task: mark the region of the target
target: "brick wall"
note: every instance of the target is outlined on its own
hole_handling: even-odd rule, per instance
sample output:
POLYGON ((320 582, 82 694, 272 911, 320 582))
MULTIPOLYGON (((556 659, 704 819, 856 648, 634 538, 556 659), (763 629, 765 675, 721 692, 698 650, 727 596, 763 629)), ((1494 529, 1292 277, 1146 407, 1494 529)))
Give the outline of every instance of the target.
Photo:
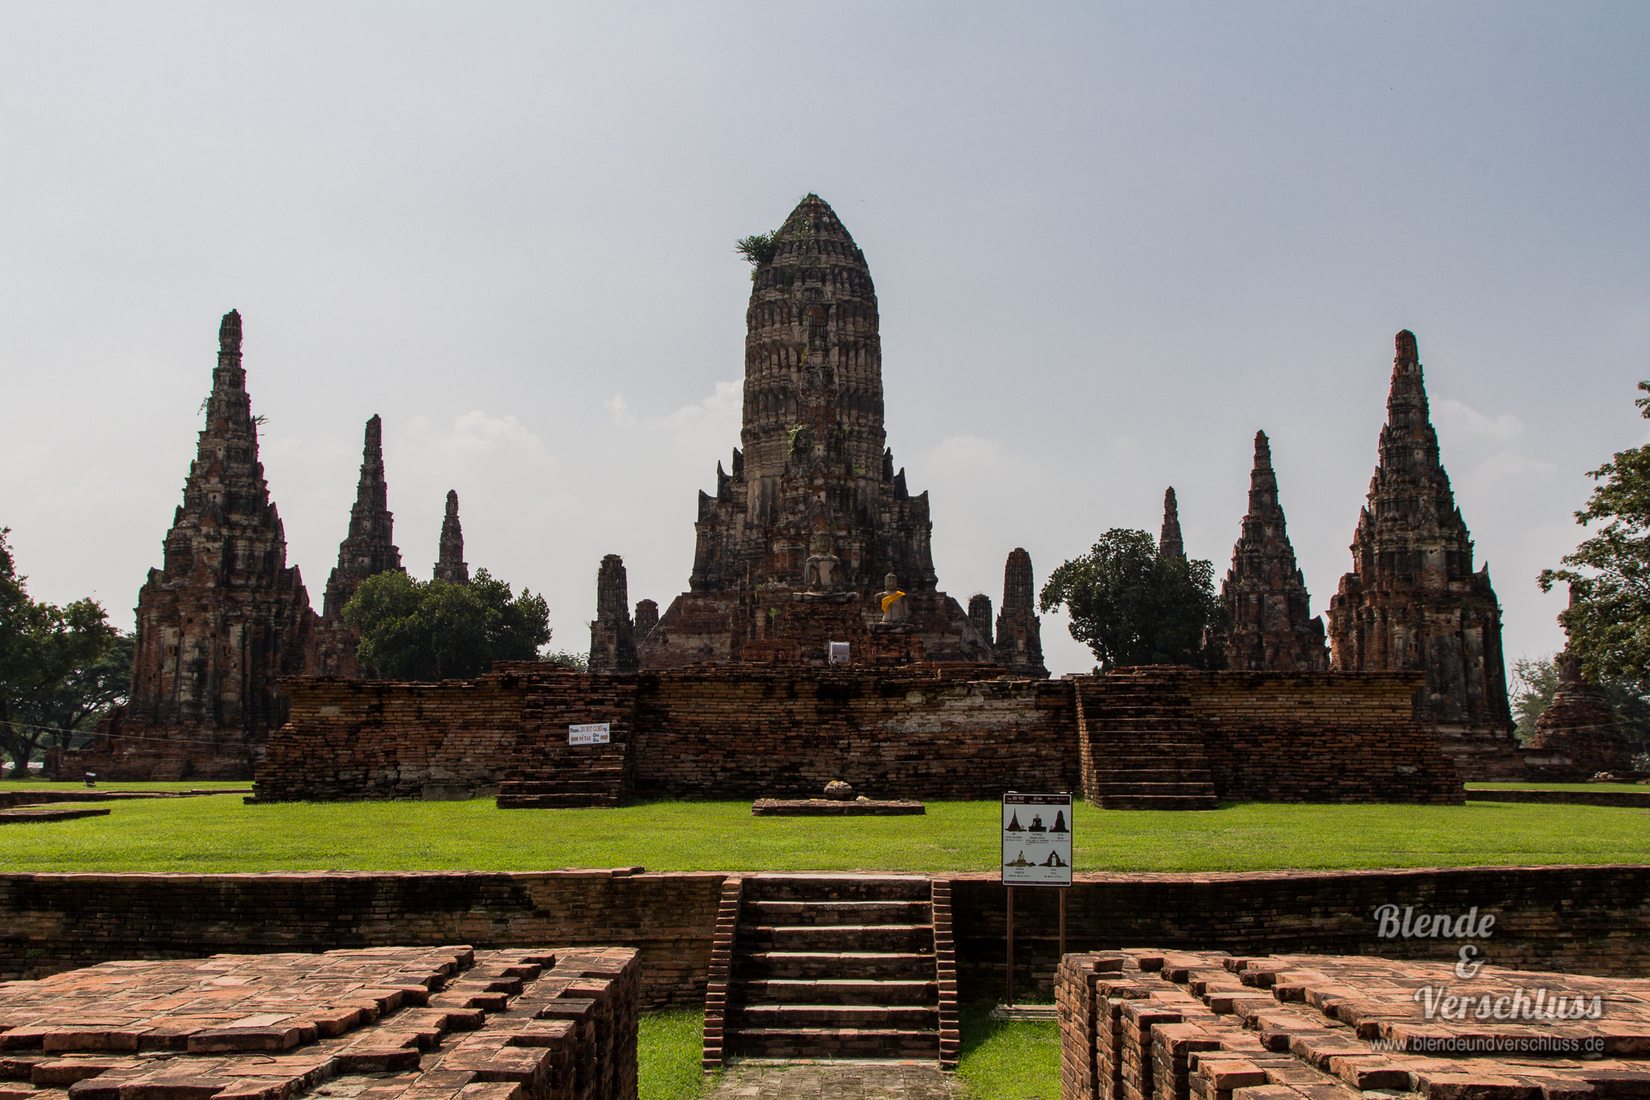
POLYGON ((1419 676, 1401 673, 1263 673, 1236 671, 1202 672, 1183 670, 1175 680, 1188 694, 1192 710, 1205 736, 1207 757, 1217 791, 1223 799, 1270 801, 1357 802, 1380 801, 1460 801, 1461 781, 1432 734, 1414 723, 1412 698, 1419 676))
MULTIPOLYGON (((324 872, 235 875, 91 874, 0 874, 0 979, 33 977, 111 959, 185 957, 224 952, 318 951, 356 946, 467 943, 477 947, 602 944, 639 948, 645 1006, 698 1003, 704 994, 724 873, 645 873, 567 871, 520 873, 403 872, 387 873, 324 872)), ((1333 952, 1405 958, 1454 958, 1454 941, 1382 939, 1376 935, 1375 908, 1386 903, 1457 915, 1474 906, 1498 919, 1485 951, 1491 964, 1650 977, 1650 865, 1386 871, 1080 875, 1068 898, 1068 952, 1148 945, 1242 952, 1333 952)), ((994 875, 950 875, 956 955, 963 998, 995 995, 1002 989, 1004 894, 994 875)), ((1048 987, 1056 966, 1056 891, 1024 888, 1016 894, 1018 988, 1048 987)))
POLYGON ((1074 706, 1069 685, 1058 681, 937 679, 913 674, 825 673, 810 677, 787 671, 745 669, 732 676, 725 669, 643 674, 639 682, 636 750, 637 788, 643 795, 693 797, 817 796, 830 779, 844 779, 869 796, 929 799, 995 799, 1006 789, 1071 788, 1077 783, 1074 706))
POLYGON ((629 740, 635 790, 644 796, 717 798, 818 794, 827 781, 841 777, 872 796, 941 799, 996 798, 1003 789, 1075 785, 1076 734, 1071 688, 1059 681, 940 679, 931 674, 705 669, 622 677, 505 666, 475 680, 422 684, 302 678, 286 684, 293 701, 291 719, 271 740, 254 788, 259 801, 466 797, 492 793, 523 757, 543 758, 548 742, 566 740, 566 724, 609 722, 614 741, 629 740))
MULTIPOLYGON (((1317 952, 1407 958, 1453 959, 1459 944, 1447 939, 1385 939, 1378 936, 1374 910, 1387 903, 1433 913, 1495 912, 1498 921, 1484 949, 1490 964, 1613 975, 1650 976, 1650 866, 1621 866, 1169 874, 1079 874, 1067 897, 1067 952, 1092 951, 1145 945, 1242 953, 1317 952)), ((966 875, 953 878, 954 933, 965 996, 997 993, 1004 985, 1005 895, 995 875, 966 875)), ((1016 890, 1016 969, 1020 988, 1049 988, 1058 958, 1057 890, 1027 887, 1016 890)))
POLYGON ((605 870, 522 873, 388 873, 322 872, 230 875, 109 874, 0 874, 0 979, 30 978, 112 959, 178 958, 217 953, 310 952, 360 946, 467 944, 480 947, 619 945, 639 948, 643 979, 642 1004, 692 1003, 703 994, 722 875, 714 873, 635 874, 605 870))

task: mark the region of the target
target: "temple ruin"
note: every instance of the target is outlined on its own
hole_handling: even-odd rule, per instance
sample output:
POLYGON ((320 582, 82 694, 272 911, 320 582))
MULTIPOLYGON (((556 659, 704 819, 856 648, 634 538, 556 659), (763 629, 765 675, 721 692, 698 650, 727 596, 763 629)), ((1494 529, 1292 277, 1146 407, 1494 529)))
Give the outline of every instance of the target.
POLYGON ((1329 667, 1323 620, 1310 614, 1310 598, 1287 533, 1266 432, 1257 430, 1247 510, 1220 597, 1231 619, 1223 646, 1228 668, 1317 673, 1329 667))
POLYGON ((598 573, 596 619, 590 623, 591 637, 588 668, 593 672, 633 672, 637 670, 637 645, 636 628, 629 609, 627 574, 621 556, 609 553, 601 561, 598 573))
POLYGON ((1159 556, 1165 558, 1186 558, 1181 528, 1178 516, 1177 497, 1173 486, 1166 488, 1164 500, 1164 514, 1160 530, 1158 549, 1159 556))
MULTIPOLYGON (((1005 564, 1005 577, 1002 607, 996 621, 994 648, 999 662, 1013 675, 1046 678, 1049 672, 1044 664, 1040 632, 1040 619, 1035 613, 1035 590, 1031 560, 1026 550, 1017 547, 1010 554, 1005 564)), ((973 604, 971 600, 970 613, 972 618, 973 604)), ((989 601, 985 610, 989 615, 989 601)), ((990 641, 991 633, 984 635, 990 641)))
POLYGON ((456 584, 467 584, 469 580, 469 569, 464 557, 464 543, 458 508, 458 498, 456 490, 449 490, 446 497, 445 512, 439 541, 438 558, 433 571, 433 579, 456 584))
MULTIPOLYGON (((1616 713, 1599 685, 1584 675, 1567 637, 1566 647, 1557 657, 1558 684, 1551 700, 1536 721, 1534 733, 1524 751, 1524 761, 1534 776, 1561 781, 1583 781, 1601 772, 1631 772, 1633 752, 1616 713)), ((1569 603, 1574 607, 1575 595, 1572 589, 1569 603)))
MULTIPOLYGON (((356 502, 352 505, 347 535, 340 545, 338 561, 329 578, 310 671, 316 674, 358 678, 362 673, 355 653, 360 637, 343 619, 343 610, 363 581, 384 571, 402 571, 401 555, 393 540, 393 516, 387 507, 387 487, 383 460, 381 419, 375 414, 366 423, 356 502)), ((449 498, 456 525, 456 494, 449 498)))
POLYGON ((287 567, 285 534, 258 456, 257 423, 251 412, 242 357, 242 318, 233 309, 222 319, 206 419, 173 522, 165 538, 162 568, 151 569, 138 595, 133 679, 129 700, 100 729, 93 745, 58 764, 60 775, 87 770, 127 779, 248 778, 269 731, 285 721, 288 701, 276 690, 277 678, 301 673, 315 618, 298 567, 287 567))
POLYGON ((700 493, 691 589, 674 600, 639 649, 642 668, 759 661, 824 664, 830 642, 847 642, 851 654, 937 662, 993 663, 995 656, 956 601, 938 589, 929 542, 931 530, 927 493, 912 495, 886 444, 877 298, 864 256, 829 205, 811 193, 798 204, 772 239, 771 253, 757 256, 747 318, 741 445, 732 454, 731 473, 718 468, 715 494, 700 493))
POLYGON ((1335 671, 1421 671, 1426 679, 1416 698, 1417 720, 1437 731, 1466 778, 1484 778, 1517 770, 1502 650, 1500 609, 1486 566, 1474 571, 1472 539, 1453 495, 1430 417, 1415 335, 1406 330, 1397 333, 1386 423, 1379 436, 1379 459, 1352 543, 1353 571, 1344 575, 1328 612, 1335 671))

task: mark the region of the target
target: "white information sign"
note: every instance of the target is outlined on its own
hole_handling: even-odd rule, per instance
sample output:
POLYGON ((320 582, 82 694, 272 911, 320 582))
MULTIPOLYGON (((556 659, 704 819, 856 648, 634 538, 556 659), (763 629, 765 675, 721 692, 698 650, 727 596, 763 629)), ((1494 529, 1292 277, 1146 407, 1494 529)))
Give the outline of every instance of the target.
POLYGON ((570 724, 568 745, 582 745, 605 744, 610 743, 610 723, 594 723, 592 724, 570 724))
POLYGON ((1072 798, 1070 794, 1028 794, 1008 791, 1002 798, 1003 882, 1008 885, 1037 885, 1070 886, 1072 879, 1071 861, 1072 849, 1072 798))

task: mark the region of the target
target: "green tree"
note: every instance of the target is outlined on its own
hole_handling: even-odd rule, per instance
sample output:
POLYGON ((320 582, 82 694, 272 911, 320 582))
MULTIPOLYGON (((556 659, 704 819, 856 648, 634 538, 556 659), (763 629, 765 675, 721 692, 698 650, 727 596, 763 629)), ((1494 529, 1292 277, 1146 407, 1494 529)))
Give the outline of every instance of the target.
POLYGON ((28 595, 24 577, 17 575, 14 557, 6 541, 10 528, 0 528, 0 748, 11 758, 13 778, 26 777, 28 763, 44 743, 60 734, 61 729, 74 729, 109 702, 81 696, 108 674, 106 669, 94 672, 116 644, 117 634, 99 603, 85 598, 61 607, 36 601, 28 595))
POLYGON ((1213 587, 1214 572, 1211 562, 1159 555, 1156 542, 1147 532, 1116 528, 1107 531, 1085 556, 1065 562, 1052 572, 1039 595, 1043 613, 1066 606, 1073 638, 1088 645, 1102 669, 1158 663, 1217 667, 1221 656, 1212 640, 1224 626, 1226 616, 1213 587))
POLYGON ((435 580, 420 583, 400 571, 383 572, 364 581, 344 609, 344 620, 361 635, 357 655, 364 668, 377 677, 410 680, 433 680, 470 677, 486 671, 495 660, 533 660, 551 636, 548 608, 543 598, 526 590, 514 597, 509 584, 480 569, 467 585, 435 580))
MULTIPOLYGON (((1538 579, 1544 592, 1561 581, 1569 583, 1573 601, 1561 617, 1569 637, 1569 646, 1580 662, 1584 673, 1600 682, 1632 685, 1637 695, 1650 694, 1650 444, 1615 453, 1613 459, 1588 473, 1597 483, 1586 505, 1575 514, 1578 523, 1591 531, 1575 550, 1560 560, 1563 568, 1543 570, 1538 579)), ((1638 383, 1644 395, 1634 401, 1643 416, 1650 419, 1650 382, 1638 383)))

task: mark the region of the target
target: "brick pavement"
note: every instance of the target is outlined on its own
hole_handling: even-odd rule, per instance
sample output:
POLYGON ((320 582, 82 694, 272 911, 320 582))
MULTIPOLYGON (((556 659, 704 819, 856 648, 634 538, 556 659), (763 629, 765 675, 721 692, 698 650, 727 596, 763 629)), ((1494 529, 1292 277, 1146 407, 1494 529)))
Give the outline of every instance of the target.
POLYGON ((882 1063, 820 1063, 777 1066, 757 1063, 738 1063, 728 1069, 705 1100, 742 1100, 783 1097, 787 1100, 959 1100, 964 1095, 960 1082, 935 1067, 882 1063))

